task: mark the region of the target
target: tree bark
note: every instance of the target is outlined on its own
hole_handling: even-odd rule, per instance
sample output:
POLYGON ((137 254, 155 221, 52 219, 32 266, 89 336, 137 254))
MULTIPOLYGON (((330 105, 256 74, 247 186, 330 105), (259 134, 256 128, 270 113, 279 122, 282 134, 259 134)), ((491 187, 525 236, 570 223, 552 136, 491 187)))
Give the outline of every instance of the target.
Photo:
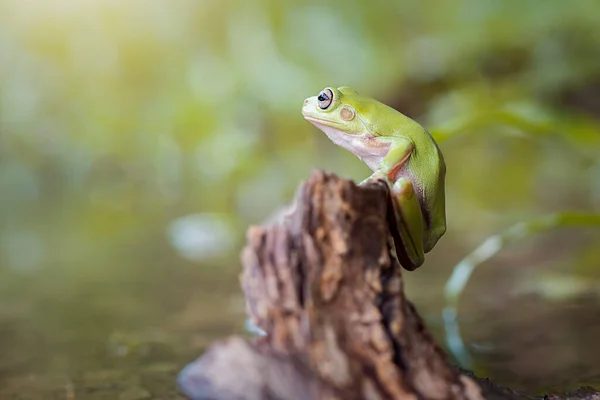
POLYGON ((230 338, 212 345, 203 356, 183 370, 179 379, 180 388, 192 399, 346 399, 429 399, 436 400, 455 399, 476 400, 486 398, 508 399, 527 398, 484 381, 478 381, 448 364, 442 350, 434 341, 411 303, 405 298, 401 270, 396 250, 398 240, 388 187, 381 181, 371 181, 360 187, 349 181, 317 170, 300 188, 293 209, 271 226, 250 228, 247 235, 247 244, 242 254, 243 270, 240 281, 246 297, 247 310, 255 325, 267 332, 266 336, 250 339, 230 338))

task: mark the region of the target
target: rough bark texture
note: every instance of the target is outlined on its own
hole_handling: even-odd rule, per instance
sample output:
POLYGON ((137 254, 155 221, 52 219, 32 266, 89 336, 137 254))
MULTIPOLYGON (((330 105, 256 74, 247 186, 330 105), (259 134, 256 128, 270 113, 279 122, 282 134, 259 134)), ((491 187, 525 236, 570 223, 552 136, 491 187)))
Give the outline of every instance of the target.
POLYGON ((375 181, 358 188, 353 182, 316 171, 299 190, 294 209, 279 221, 268 227, 250 229, 242 258, 244 267, 241 279, 249 313, 255 324, 269 334, 250 340, 231 338, 213 345, 202 357, 182 371, 179 382, 184 392, 192 399, 437 399, 527 398, 484 381, 479 383, 448 364, 442 351, 433 340, 411 303, 404 296, 400 261, 396 258, 395 244, 398 239, 392 230, 389 193, 386 185, 375 181))

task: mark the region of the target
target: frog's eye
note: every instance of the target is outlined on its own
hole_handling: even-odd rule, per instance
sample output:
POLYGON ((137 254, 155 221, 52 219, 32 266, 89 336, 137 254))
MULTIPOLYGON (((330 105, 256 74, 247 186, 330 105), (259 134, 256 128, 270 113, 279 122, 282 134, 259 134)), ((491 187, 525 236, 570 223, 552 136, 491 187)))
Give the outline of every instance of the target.
POLYGON ((327 88, 322 91, 321 92, 317 97, 318 103, 319 108, 323 110, 327 109, 331 104, 333 100, 333 94, 332 90, 327 88))

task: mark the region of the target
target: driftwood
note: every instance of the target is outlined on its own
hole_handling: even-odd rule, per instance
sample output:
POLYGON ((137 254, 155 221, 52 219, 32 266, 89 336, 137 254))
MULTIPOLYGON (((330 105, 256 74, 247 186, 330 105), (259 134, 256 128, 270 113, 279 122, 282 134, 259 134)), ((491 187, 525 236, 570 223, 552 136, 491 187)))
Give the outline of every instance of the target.
MULTIPOLYGON (((350 181, 317 171, 300 187, 293 210, 272 226, 251 228, 248 233, 248 243, 242 254, 243 270, 241 281, 246 298, 248 312, 254 323, 269 334, 247 340, 233 337, 212 345, 203 356, 183 370, 179 379, 180 388, 192 399, 348 399, 462 399, 469 400, 530 398, 499 387, 486 380, 479 380, 449 365, 443 352, 433 340, 413 306, 404 296, 400 261, 396 255, 397 235, 390 228, 392 215, 387 185, 373 180, 360 188, 350 181)), ((592 391, 571 398, 594 398, 592 391)))

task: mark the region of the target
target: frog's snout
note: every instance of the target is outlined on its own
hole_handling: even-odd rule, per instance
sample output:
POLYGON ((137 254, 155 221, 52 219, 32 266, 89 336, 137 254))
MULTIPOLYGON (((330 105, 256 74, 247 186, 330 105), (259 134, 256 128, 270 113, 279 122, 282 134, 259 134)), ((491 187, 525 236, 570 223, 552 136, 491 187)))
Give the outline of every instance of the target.
POLYGON ((310 112, 309 110, 311 105, 311 97, 307 98, 304 101, 302 108, 303 113, 310 112))

